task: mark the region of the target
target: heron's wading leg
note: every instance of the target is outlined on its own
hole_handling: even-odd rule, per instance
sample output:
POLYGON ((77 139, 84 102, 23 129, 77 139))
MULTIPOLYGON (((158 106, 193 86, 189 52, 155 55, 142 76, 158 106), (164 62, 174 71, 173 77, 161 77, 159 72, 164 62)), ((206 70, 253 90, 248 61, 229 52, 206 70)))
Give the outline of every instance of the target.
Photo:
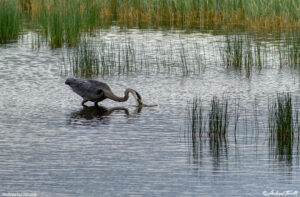
POLYGON ((84 99, 81 104, 82 104, 82 106, 86 107, 85 103, 89 100, 84 99))

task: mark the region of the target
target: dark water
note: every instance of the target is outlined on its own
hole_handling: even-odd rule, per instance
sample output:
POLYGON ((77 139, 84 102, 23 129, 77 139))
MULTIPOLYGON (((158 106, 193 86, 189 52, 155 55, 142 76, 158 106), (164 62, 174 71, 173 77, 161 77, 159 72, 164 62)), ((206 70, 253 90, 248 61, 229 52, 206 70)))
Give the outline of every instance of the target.
POLYGON ((158 104, 157 107, 136 108, 134 98, 125 103, 117 103, 107 100, 103 102, 101 108, 95 108, 91 102, 88 108, 81 108, 81 98, 74 94, 63 82, 68 77, 61 74, 62 54, 66 49, 50 49, 44 46, 38 50, 32 49, 31 34, 26 35, 19 42, 1 46, 0 51, 0 183, 0 191, 3 196, 7 193, 33 193, 39 196, 196 196, 263 196, 264 191, 276 191, 283 192, 288 190, 299 191, 300 179, 299 159, 296 145, 290 159, 280 158, 276 153, 276 147, 271 146, 268 142, 266 109, 269 99, 274 97, 277 92, 290 92, 295 95, 299 95, 299 74, 288 68, 279 69, 271 62, 267 62, 268 67, 253 74, 251 78, 233 72, 229 72, 221 66, 219 54, 214 48, 222 37, 208 34, 183 34, 179 32, 162 32, 158 31, 144 32, 135 30, 124 33, 113 30, 102 33, 102 39, 119 41, 125 36, 132 39, 138 48, 143 41, 147 47, 143 49, 150 55, 157 55, 155 46, 160 45, 166 51, 170 46, 164 43, 171 43, 174 48, 183 44, 187 47, 195 41, 204 44, 201 55, 206 58, 205 72, 182 77, 180 74, 166 73, 149 74, 141 72, 135 72, 107 77, 94 77, 98 80, 105 81, 117 95, 122 95, 125 88, 130 87, 138 91, 146 104, 158 104), (233 140, 233 132, 229 133, 228 139, 216 147, 209 139, 203 142, 194 142, 185 131, 186 103, 196 96, 200 96, 206 106, 214 95, 221 96, 225 94, 233 101, 239 97, 244 117, 240 120, 237 141, 233 140), (252 111, 254 101, 261 115, 260 122, 260 133, 254 128, 253 117, 244 118, 252 111))

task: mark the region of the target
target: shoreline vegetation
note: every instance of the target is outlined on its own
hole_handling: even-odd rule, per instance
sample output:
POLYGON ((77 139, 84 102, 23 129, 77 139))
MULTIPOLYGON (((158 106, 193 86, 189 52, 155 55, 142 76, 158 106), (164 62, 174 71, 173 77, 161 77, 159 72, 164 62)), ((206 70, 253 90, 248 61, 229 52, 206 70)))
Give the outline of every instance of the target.
POLYGON ((206 60, 201 56, 205 51, 205 47, 200 44, 195 45, 193 49, 181 47, 179 53, 174 53, 170 50, 166 52, 168 58, 159 59, 159 54, 154 58, 158 61, 150 61, 145 54, 140 54, 132 43, 125 44, 113 42, 107 44, 101 43, 101 51, 95 47, 82 41, 84 37, 92 37, 97 34, 100 29, 114 25, 127 28, 150 28, 183 29, 187 31, 200 30, 198 31, 214 30, 223 31, 224 39, 220 41, 226 45, 219 45, 217 49, 222 60, 221 64, 229 70, 233 70, 250 78, 253 72, 261 70, 270 59, 276 59, 275 65, 281 67, 287 66, 298 68, 300 64, 300 10, 300 1, 294 0, 249 0, 245 1, 235 0, 135 0, 128 1, 121 0, 8 0, 0 0, 0 44, 18 40, 26 31, 34 31, 33 46, 39 48, 42 43, 55 47, 65 47, 76 50, 68 55, 64 70, 70 70, 75 76, 92 76, 119 73, 128 73, 134 71, 150 70, 154 63, 159 71, 163 68, 169 73, 174 66, 184 76, 202 73, 206 60), (276 41, 266 47, 265 40, 259 39, 264 36, 273 37, 276 41), (141 58, 137 62, 137 56, 141 58))
POLYGON ((208 148, 211 155, 216 161, 228 156, 229 144, 238 144, 247 142, 248 138, 257 145, 260 138, 268 142, 269 154, 281 163, 284 163, 290 167, 293 163, 293 159, 299 157, 300 132, 299 117, 299 98, 295 95, 289 92, 282 92, 268 100, 268 109, 258 108, 256 101, 254 101, 253 109, 246 112, 241 104, 239 99, 234 101, 225 96, 221 98, 213 96, 210 103, 204 103, 198 95, 187 103, 184 134, 189 148, 191 157, 195 163, 200 163, 204 148, 208 148), (251 128, 251 132, 247 133, 247 127, 251 128), (267 116, 267 119, 263 118, 267 116))
POLYGON ((80 37, 81 33, 91 32, 100 27, 108 25, 115 25, 128 27, 149 28, 161 28, 202 29, 221 29, 227 31, 237 30, 258 33, 283 33, 287 34, 300 30, 300 2, 297 0, 251 0, 244 1, 238 0, 133 0, 129 1, 121 0, 50 0, 46 1, 40 0, 0 0, 0 40, 16 38, 16 33, 21 32, 26 23, 26 28, 33 29, 45 36, 52 46, 60 46, 64 43, 72 45, 76 44, 80 37))

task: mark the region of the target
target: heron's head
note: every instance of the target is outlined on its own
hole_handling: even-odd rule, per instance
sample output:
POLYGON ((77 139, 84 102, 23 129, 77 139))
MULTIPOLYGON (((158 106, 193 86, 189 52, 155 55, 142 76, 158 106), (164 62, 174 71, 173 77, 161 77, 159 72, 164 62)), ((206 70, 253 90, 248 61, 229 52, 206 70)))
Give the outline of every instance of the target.
POLYGON ((136 90, 135 93, 135 97, 137 102, 139 106, 143 104, 142 101, 142 99, 140 95, 136 90))
POLYGON ((126 89, 126 91, 130 92, 134 97, 136 101, 139 106, 143 105, 141 96, 140 95, 138 92, 130 88, 126 89))
POLYGON ((70 85, 75 82, 75 79, 73 78, 68 78, 65 82, 66 85, 70 85))

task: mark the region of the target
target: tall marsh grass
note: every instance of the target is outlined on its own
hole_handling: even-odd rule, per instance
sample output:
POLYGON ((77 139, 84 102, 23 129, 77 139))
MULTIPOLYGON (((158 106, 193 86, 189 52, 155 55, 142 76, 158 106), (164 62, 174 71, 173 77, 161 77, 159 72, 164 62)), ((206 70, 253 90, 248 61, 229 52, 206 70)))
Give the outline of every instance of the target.
POLYGON ((253 69, 254 68, 260 71, 263 67, 265 62, 263 57, 266 55, 265 51, 262 46, 260 41, 255 41, 254 38, 248 35, 242 35, 236 34, 238 35, 226 35, 224 40, 225 46, 220 48, 220 52, 222 59, 223 64, 229 69, 233 68, 235 70, 241 73, 245 73, 246 77, 250 77, 253 69))
POLYGON ((65 62, 65 71, 68 74, 72 74, 73 76, 80 77, 90 77, 99 75, 100 71, 100 65, 99 54, 96 48, 92 45, 86 41, 83 41, 80 45, 76 47, 72 50, 68 51, 68 61, 69 65, 68 66, 65 62), (68 70, 70 73, 67 72, 68 70))
POLYGON ((202 103, 201 99, 199 97, 195 97, 192 101, 188 103, 186 120, 187 130, 193 134, 199 136, 199 138, 204 137, 211 137, 213 138, 226 137, 228 129, 230 115, 228 109, 228 99, 226 98, 219 99, 218 97, 214 96, 210 103, 209 109, 205 110, 205 108, 202 103))
POLYGON ((211 108, 208 115, 209 119, 209 136, 215 137, 220 136, 224 136, 227 134, 229 121, 228 104, 228 99, 224 98, 221 100, 214 96, 211 101, 211 108))
POLYGON ((82 33, 87 33, 91 32, 101 24, 100 15, 101 11, 101 7, 102 1, 90 0, 64 0, 60 1, 52 0, 48 1, 36 0, 18 0, 22 2, 21 5, 23 13, 27 16, 27 19, 29 24, 29 28, 33 28, 38 31, 43 33, 43 35, 49 43, 53 46, 59 47, 65 43, 69 45, 75 45, 80 42, 80 37, 82 33))
POLYGON ((159 44, 155 47, 149 46, 142 42, 135 41, 131 38, 121 37, 118 40, 94 39, 89 38, 81 39, 80 44, 70 47, 66 47, 67 52, 63 53, 64 65, 62 69, 63 74, 86 77, 99 75, 104 76, 108 76, 133 73, 142 73, 147 74, 151 73, 172 74, 185 76, 202 73, 205 67, 205 60, 202 58, 203 50, 205 50, 198 45, 192 44, 192 48, 188 53, 186 47, 181 44, 181 48, 171 45, 167 48, 159 44), (90 66, 92 61, 93 66, 90 66))
POLYGON ((46 1, 42 0, 1 0, 2 11, 0 13, 2 23, 0 27, 1 37, 15 37, 18 32, 18 28, 20 23, 19 16, 24 14, 29 28, 38 29, 45 34, 51 44, 55 46, 59 46, 63 43, 73 44, 77 42, 79 37, 82 32, 91 32, 100 26, 115 24, 120 26, 133 27, 153 27, 210 29, 214 28, 228 30, 236 29, 241 30, 249 30, 257 32, 286 32, 299 31, 300 24, 299 15, 300 2, 297 0, 249 0, 245 1, 231 0, 136 0, 129 1, 121 0, 114 0, 110 1, 104 0, 50 0, 46 1), (6 25, 8 21, 11 30, 6 30, 6 25))
POLYGON ((281 161, 285 161, 289 163, 292 163, 293 147, 296 142, 299 146, 299 109, 298 102, 293 102, 293 99, 290 93, 283 93, 281 94, 277 94, 276 100, 271 104, 269 104, 269 128, 270 132, 269 143, 270 148, 273 149, 274 155, 281 161))
POLYGON ((188 102, 186 121, 186 123, 188 134, 188 143, 191 150, 192 157, 194 162, 201 162, 202 153, 202 149, 208 139, 208 141, 211 155, 216 163, 217 165, 221 156, 227 156, 227 133, 229 120, 228 103, 228 99, 226 98, 219 99, 218 97, 214 96, 211 101, 210 105, 210 109, 206 109, 199 97, 195 97, 191 102, 188 102))
POLYGON ((22 14, 19 9, 16 1, 4 0, 0 0, 0 43, 4 43, 12 39, 17 39, 22 28, 23 19, 22 14))
POLYGON ((270 105, 269 106, 269 126, 271 137, 274 138, 282 139, 283 141, 288 140, 293 140, 294 134, 294 132, 298 130, 297 129, 294 124, 295 118, 296 117, 298 117, 297 110, 296 112, 293 108, 292 98, 290 93, 284 93, 280 94, 277 94, 277 97, 275 102, 270 105))
POLYGON ((104 41, 100 41, 95 43, 90 40, 83 39, 79 45, 68 49, 68 53, 63 56, 64 64, 63 73, 69 75, 80 77, 89 77, 101 75, 102 76, 128 73, 136 71, 142 71, 143 67, 138 65, 138 63, 135 58, 135 51, 130 40, 127 40, 123 43, 113 43, 115 42, 108 43, 104 41))

